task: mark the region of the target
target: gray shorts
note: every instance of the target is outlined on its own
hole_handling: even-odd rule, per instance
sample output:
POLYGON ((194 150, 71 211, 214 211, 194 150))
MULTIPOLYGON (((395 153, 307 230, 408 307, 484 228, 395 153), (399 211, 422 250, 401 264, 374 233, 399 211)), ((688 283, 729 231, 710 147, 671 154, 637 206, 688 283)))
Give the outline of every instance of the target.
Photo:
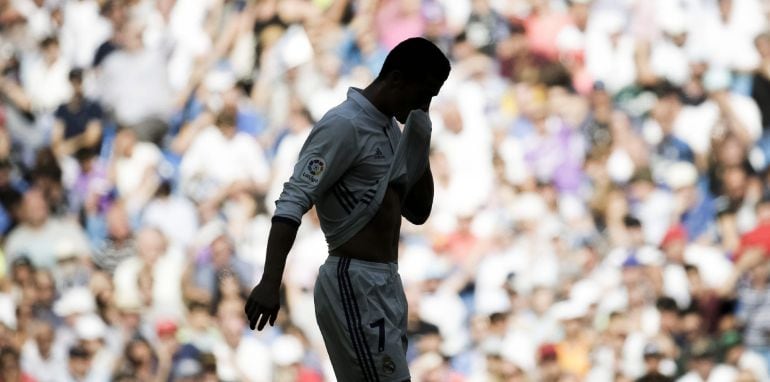
POLYGON ((407 304, 401 280, 395 263, 380 263, 330 256, 320 268, 314 291, 316 317, 338 381, 345 382, 378 381, 404 381, 410 378, 406 357, 407 339, 406 333, 407 317, 407 304))

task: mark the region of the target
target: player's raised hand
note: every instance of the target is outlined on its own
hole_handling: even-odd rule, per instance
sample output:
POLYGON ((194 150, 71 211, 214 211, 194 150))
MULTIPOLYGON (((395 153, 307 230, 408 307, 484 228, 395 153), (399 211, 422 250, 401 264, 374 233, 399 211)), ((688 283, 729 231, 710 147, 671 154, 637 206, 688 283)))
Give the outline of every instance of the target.
POLYGON ((245 306, 245 312, 249 321, 251 329, 262 330, 268 322, 273 326, 277 316, 280 306, 280 284, 277 286, 269 283, 261 282, 252 289, 245 306))

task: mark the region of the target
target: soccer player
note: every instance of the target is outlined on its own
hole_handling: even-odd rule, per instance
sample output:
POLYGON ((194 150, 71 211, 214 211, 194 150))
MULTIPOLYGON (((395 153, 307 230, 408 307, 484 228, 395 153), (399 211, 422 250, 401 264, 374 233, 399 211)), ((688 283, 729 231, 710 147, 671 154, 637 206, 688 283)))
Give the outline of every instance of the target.
POLYGON ((431 127, 427 114, 432 98, 436 96, 449 74, 450 64, 445 55, 431 42, 422 38, 410 38, 400 43, 389 53, 377 78, 363 90, 350 88, 345 101, 331 110, 314 126, 301 151, 294 172, 277 201, 268 241, 265 268, 261 281, 253 288, 245 307, 251 328, 263 329, 268 321, 273 326, 279 307, 279 291, 287 255, 293 244, 302 217, 314 204, 329 248, 329 256, 320 269, 314 291, 316 317, 337 378, 341 381, 410 381, 406 355, 407 303, 397 268, 397 250, 402 216, 414 224, 423 224, 430 214, 433 197, 433 181, 428 161, 431 127), (393 119, 405 124, 403 133, 393 119))

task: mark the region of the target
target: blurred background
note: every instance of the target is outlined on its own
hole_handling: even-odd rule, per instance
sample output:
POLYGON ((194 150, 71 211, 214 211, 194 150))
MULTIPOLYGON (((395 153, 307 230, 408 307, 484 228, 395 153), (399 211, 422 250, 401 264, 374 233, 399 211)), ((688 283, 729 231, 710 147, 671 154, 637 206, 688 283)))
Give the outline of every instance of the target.
POLYGON ((432 106, 433 133, 431 159, 437 193, 431 219, 424 226, 403 225, 399 264, 409 303, 409 362, 414 381, 769 381, 770 329, 770 0, 0 0, 0 308, 0 381, 335 381, 315 320, 312 293, 317 270, 326 257, 326 244, 312 210, 303 222, 285 272, 284 304, 275 327, 250 332, 243 311, 244 297, 261 277, 273 205, 315 120, 344 99, 348 86, 365 87, 378 72, 389 49, 408 36, 431 38, 452 60, 452 74, 432 106))

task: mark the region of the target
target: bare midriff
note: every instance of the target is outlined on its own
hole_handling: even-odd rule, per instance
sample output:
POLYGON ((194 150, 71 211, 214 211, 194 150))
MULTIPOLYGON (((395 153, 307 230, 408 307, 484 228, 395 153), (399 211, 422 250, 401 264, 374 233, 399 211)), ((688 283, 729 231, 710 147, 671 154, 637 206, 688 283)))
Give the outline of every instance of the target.
POLYGON ((330 256, 346 257, 360 260, 383 263, 397 262, 398 254, 398 245, 401 222, 401 201, 398 193, 390 185, 378 210, 374 217, 368 222, 366 226, 345 243, 330 252, 330 256))

